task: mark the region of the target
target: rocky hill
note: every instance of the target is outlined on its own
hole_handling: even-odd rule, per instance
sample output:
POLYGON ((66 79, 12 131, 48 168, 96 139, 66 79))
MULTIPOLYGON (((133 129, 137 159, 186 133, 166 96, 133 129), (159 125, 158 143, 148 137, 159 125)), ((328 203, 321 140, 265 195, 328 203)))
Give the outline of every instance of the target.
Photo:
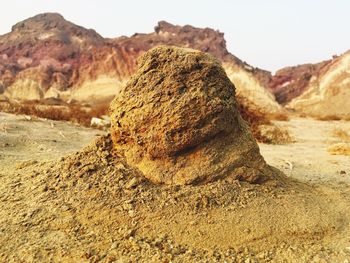
POLYGON ((39 100, 45 98, 57 98, 67 101, 72 99, 82 102, 110 101, 117 94, 119 89, 136 69, 136 59, 142 54, 153 47, 162 44, 193 48, 210 53, 222 61, 224 67, 230 79, 235 84, 238 97, 242 98, 242 102, 252 107, 256 107, 262 111, 270 113, 278 112, 281 108, 275 100, 273 95, 263 87, 267 72, 250 66, 227 51, 223 33, 209 28, 200 29, 188 25, 184 26, 176 26, 163 21, 158 23, 153 33, 145 34, 135 34, 130 37, 120 37, 113 39, 105 39, 94 31, 83 28, 65 20, 61 15, 53 13, 44 13, 28 19, 15 25, 10 33, 0 36, 0 99, 31 100, 39 100))
MULTIPOLYGON (((71 89, 79 86, 84 82, 86 78, 90 79, 95 77, 89 72, 97 56, 105 50, 108 45, 105 40, 93 30, 88 30, 66 21, 60 14, 48 13, 38 15, 19 23, 12 27, 12 31, 9 33, 0 37, 0 77, 2 84, 5 97, 12 99, 41 99, 47 97, 60 97, 61 93, 63 99, 68 98, 71 92, 71 89), (67 95, 63 96, 66 91, 67 95)), ((100 73, 95 70, 96 74, 100 73)))
POLYGON ((274 93, 277 101, 282 104, 286 104, 296 97, 300 96, 308 87, 309 83, 312 78, 318 78, 320 72, 324 67, 330 63, 330 60, 315 64, 306 64, 290 67, 283 68, 277 71, 276 74, 271 77, 267 85, 270 90, 274 93))
POLYGON ((348 51, 339 57, 335 57, 331 60, 323 63, 316 74, 311 77, 303 93, 289 102, 286 107, 293 109, 308 115, 323 118, 350 118, 350 105, 349 101, 350 97, 350 51, 348 51))
POLYGON ((302 113, 305 115, 320 118, 346 119, 350 118, 350 105, 348 101, 350 97, 350 51, 348 51, 339 56, 335 56, 331 59, 314 64, 305 64, 281 69, 277 71, 275 75, 264 74, 264 85, 274 94, 277 101, 288 109, 302 113))

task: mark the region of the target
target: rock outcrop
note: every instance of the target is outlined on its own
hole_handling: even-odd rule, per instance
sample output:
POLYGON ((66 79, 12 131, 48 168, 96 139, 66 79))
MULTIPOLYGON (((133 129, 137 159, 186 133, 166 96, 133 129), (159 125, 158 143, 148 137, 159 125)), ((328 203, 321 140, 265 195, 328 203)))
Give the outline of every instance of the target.
POLYGON ((179 26, 173 25, 162 20, 155 28, 155 32, 148 34, 136 34, 129 38, 123 37, 115 39, 113 42, 123 47, 128 50, 142 54, 149 49, 159 45, 171 45, 181 47, 186 47, 196 49, 210 54, 217 58, 221 61, 226 72, 231 81, 235 84, 237 94, 246 99, 242 102, 258 108, 257 110, 266 113, 277 113, 281 111, 281 107, 276 101, 272 93, 267 90, 264 85, 267 83, 267 79, 270 73, 266 71, 251 66, 230 53, 226 47, 226 42, 224 38, 224 34, 209 28, 196 28, 189 25, 183 26, 179 26))
POLYGON ((272 170, 265 162, 259 151, 258 147, 246 124, 242 119, 237 108, 235 97, 235 87, 227 76, 219 61, 208 54, 195 50, 164 46, 160 46, 149 51, 139 58, 137 71, 111 103, 110 113, 112 122, 111 133, 116 152, 125 158, 128 164, 140 170, 146 178, 155 183, 176 184, 203 183, 228 176, 250 182, 259 182, 265 180, 273 174, 272 170))
POLYGON ((264 84, 275 96, 277 101, 288 109, 299 112, 305 115, 323 119, 350 119, 350 107, 348 101, 350 98, 350 51, 348 51, 339 56, 334 56, 329 60, 314 64, 305 64, 291 67, 287 67, 277 71, 275 75, 262 74, 264 84))
POLYGON ((311 77, 304 91, 300 96, 296 97, 287 104, 286 107, 308 115, 320 118, 343 118, 347 119, 350 118, 350 106, 349 102, 350 96, 350 51, 349 51, 338 57, 334 57, 333 60, 324 63, 317 73, 311 77))
POLYGON ((266 86, 271 90, 275 96, 277 101, 281 104, 285 105, 295 98, 299 96, 308 89, 309 84, 311 79, 318 78, 322 69, 328 65, 332 61, 326 61, 316 64, 306 64, 290 67, 288 67, 278 70, 275 75, 271 76, 271 77, 266 86))
POLYGON ((266 112, 279 112, 281 108, 272 95, 255 76, 264 76, 263 71, 252 67, 238 59, 227 51, 223 33, 207 28, 201 29, 190 26, 175 26, 166 22, 159 22, 152 34, 136 34, 130 37, 121 37, 113 39, 105 39, 94 31, 83 28, 65 20, 60 14, 46 13, 28 19, 15 25, 10 33, 0 36, 0 80, 4 85, 4 95, 11 99, 21 100, 46 98, 51 96, 58 97, 66 101, 73 99, 79 101, 92 103, 100 100, 108 102, 117 94, 119 89, 135 71, 137 58, 149 49, 162 44, 194 48, 211 54, 222 61, 230 79, 235 83, 238 94, 246 98, 247 103, 256 102, 260 110, 266 112))
POLYGON ((6 89, 4 94, 11 99, 25 100, 28 99, 42 99, 50 88, 54 88, 62 92, 74 87, 79 78, 78 76, 85 64, 91 63, 91 60, 83 59, 88 55, 84 55, 92 48, 101 47, 105 45, 105 40, 93 30, 89 30, 78 26, 65 20, 61 15, 53 13, 47 13, 38 15, 14 25, 11 32, 0 37, 0 78, 5 84, 6 89), (26 87, 31 87, 27 90, 26 91, 26 87))

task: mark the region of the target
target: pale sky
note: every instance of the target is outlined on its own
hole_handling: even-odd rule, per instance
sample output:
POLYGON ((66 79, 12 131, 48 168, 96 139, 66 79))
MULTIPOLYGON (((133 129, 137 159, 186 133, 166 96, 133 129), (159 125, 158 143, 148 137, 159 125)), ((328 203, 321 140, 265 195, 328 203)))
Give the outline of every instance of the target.
POLYGON ((290 66, 304 63, 317 62, 330 58, 334 54, 341 54, 350 48, 350 0, 196 0, 175 0, 171 1, 163 0, 113 0, 97 0, 93 1, 81 0, 11 0, 2 2, 0 12, 0 35, 9 32, 13 24, 39 13, 48 12, 59 12, 68 20, 87 28, 92 28, 105 37, 116 37, 122 35, 130 36, 136 32, 143 33, 153 32, 153 28, 159 20, 165 20, 171 23, 182 25, 188 24, 198 27, 210 27, 224 32, 228 50, 236 56, 254 66, 273 71, 285 66, 290 66))

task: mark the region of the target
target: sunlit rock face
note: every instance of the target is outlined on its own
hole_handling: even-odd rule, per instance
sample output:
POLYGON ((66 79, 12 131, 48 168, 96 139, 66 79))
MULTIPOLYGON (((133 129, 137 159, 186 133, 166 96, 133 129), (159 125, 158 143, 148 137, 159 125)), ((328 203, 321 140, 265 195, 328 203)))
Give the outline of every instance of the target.
POLYGON ((137 58, 151 48, 162 44, 196 49, 211 54, 221 61, 229 77, 235 84, 237 93, 244 99, 242 103, 255 105, 262 112, 279 112, 281 108, 269 91, 264 88, 264 84, 269 79, 270 73, 250 66, 228 52, 223 33, 209 28, 196 28, 188 25, 184 26, 176 26, 163 21, 159 22, 154 32, 147 34, 135 34, 130 37, 120 37, 113 39, 105 39, 93 30, 89 30, 65 20, 61 15, 53 13, 45 13, 25 20, 15 25, 10 33, 0 36, 0 79, 4 84, 4 89, 9 89, 5 96, 18 99, 27 98, 39 99, 51 97, 92 103, 96 101, 105 101, 109 103, 119 90, 136 70, 136 62, 137 58), (21 83, 31 83, 30 89, 26 89, 21 83))
POLYGON ((126 159, 128 164, 141 171, 144 176, 154 183, 177 184, 203 183, 228 176, 250 182, 261 182, 272 176, 273 172, 266 164, 252 135, 238 112, 235 97, 235 87, 227 76, 219 61, 208 54, 191 49, 187 49, 165 46, 160 46, 149 51, 139 58, 137 71, 131 78, 111 103, 110 113, 112 121, 111 133, 116 153, 126 159))
POLYGON ((330 62, 329 60, 316 64, 306 64, 294 66, 283 68, 279 70, 272 76, 267 85, 270 90, 272 91, 276 98, 279 103, 284 105, 289 103, 290 101, 304 93, 308 88, 310 81, 314 78, 318 78, 318 77, 324 67, 325 68, 330 62))
POLYGON ((313 76, 310 80, 304 92, 299 96, 295 98, 285 106, 287 107, 311 116, 323 118, 350 118, 350 102, 349 104, 350 96, 350 52, 348 51, 342 55, 333 59, 318 72, 317 76, 313 76))

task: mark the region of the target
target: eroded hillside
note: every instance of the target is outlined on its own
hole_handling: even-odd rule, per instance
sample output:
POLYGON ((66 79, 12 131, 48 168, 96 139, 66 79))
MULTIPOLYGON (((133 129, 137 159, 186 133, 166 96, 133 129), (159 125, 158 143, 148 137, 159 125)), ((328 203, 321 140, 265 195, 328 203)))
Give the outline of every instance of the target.
POLYGON ((264 88, 262 83, 266 72, 250 66, 228 52, 223 33, 209 28, 202 29, 189 26, 176 26, 163 21, 158 23, 153 33, 145 34, 135 34, 130 37, 120 37, 113 39, 104 39, 94 31, 85 29, 67 21, 60 14, 47 13, 35 16, 17 24, 13 27, 11 32, 0 37, 0 90, 2 99, 33 100, 39 100, 45 98, 57 98, 67 101, 71 99, 83 102, 109 101, 117 94, 119 89, 135 70, 136 66, 136 59, 147 50, 155 46, 163 44, 194 48, 211 54, 221 60, 231 80, 236 86, 238 95, 245 98, 244 103, 252 104, 263 111, 276 113, 281 109, 271 93, 264 88))

